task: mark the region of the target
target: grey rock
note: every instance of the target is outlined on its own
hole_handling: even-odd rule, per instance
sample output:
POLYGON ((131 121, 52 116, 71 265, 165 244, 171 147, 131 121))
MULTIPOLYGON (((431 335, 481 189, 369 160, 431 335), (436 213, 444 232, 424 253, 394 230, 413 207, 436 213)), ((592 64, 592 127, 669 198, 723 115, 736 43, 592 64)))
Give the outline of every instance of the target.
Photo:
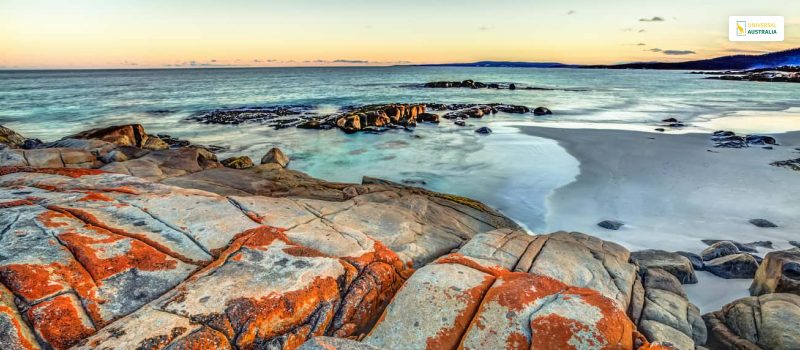
POLYGON ((746 349, 787 350, 800 349, 800 337, 797 332, 800 327, 800 296, 794 294, 780 293, 774 293, 743 298, 726 305, 720 310, 703 316, 708 328, 709 335, 707 345, 710 349, 746 349))
POLYGON ((687 258, 692 264, 694 270, 697 271, 702 271, 704 268, 704 263, 701 256, 697 254, 691 252, 683 251, 677 251, 676 254, 678 254, 687 258))
POLYGON ((701 252, 701 256, 704 261, 709 261, 721 257, 740 253, 740 251, 736 245, 729 241, 720 241, 712 244, 701 252))
POLYGON ((379 348, 360 342, 354 340, 330 337, 313 337, 301 345, 297 350, 382 350, 391 350, 387 348, 379 348))
POLYGON ((475 132, 479 134, 487 135, 492 133, 492 131, 490 128, 486 127, 481 127, 475 130, 475 132))
POLYGON ((767 254, 764 260, 759 266, 752 284, 750 288, 750 293, 755 296, 764 294, 775 293, 791 293, 800 295, 800 248, 792 248, 792 249, 780 251, 774 251, 767 254))
POLYGON ((756 241, 744 243, 739 242, 730 240, 703 239, 702 241, 706 244, 710 245, 714 244, 718 242, 727 241, 732 243, 742 252, 758 253, 758 248, 764 248, 773 249, 773 243, 770 241, 756 241))
POLYGON ((705 262, 705 271, 711 272, 713 274, 726 279, 749 279, 754 277, 757 269, 758 269, 758 264, 755 258, 749 254, 743 253, 728 255, 705 262))
POLYGON ((687 284, 693 284, 698 282, 690 259, 677 253, 673 253, 660 250, 644 250, 631 253, 631 261, 635 263, 639 266, 639 273, 644 275, 647 270, 656 268, 661 269, 671 274, 677 278, 680 283, 687 284))
POLYGON ((773 228, 778 227, 777 225, 773 223, 768 220, 758 218, 760 219, 753 219, 749 220, 750 223, 758 227, 765 228, 773 228))
POLYGON ((599 222, 597 225, 603 228, 611 230, 617 230, 622 227, 624 223, 618 221, 612 220, 606 220, 599 222))
POLYGON ((291 159, 283 153, 279 148, 271 148, 261 159, 261 164, 267 164, 274 163, 279 165, 284 168, 287 167, 291 159))
POLYGON ((544 107, 538 107, 534 109, 533 113, 537 116, 547 115, 551 115, 553 113, 548 108, 544 107))

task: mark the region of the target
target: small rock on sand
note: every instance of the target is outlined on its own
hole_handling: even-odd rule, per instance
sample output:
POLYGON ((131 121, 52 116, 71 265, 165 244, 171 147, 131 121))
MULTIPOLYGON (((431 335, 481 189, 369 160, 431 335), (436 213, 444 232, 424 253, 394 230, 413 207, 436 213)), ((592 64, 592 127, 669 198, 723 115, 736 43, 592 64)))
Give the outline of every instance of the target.
POLYGON ((624 223, 618 221, 612 220, 606 220, 599 222, 597 225, 603 228, 611 230, 617 230, 622 227, 624 223))
POLYGON ((753 219, 749 220, 750 223, 758 227, 765 228, 773 228, 778 227, 777 225, 765 219, 759 219, 761 218, 757 219, 753 219))

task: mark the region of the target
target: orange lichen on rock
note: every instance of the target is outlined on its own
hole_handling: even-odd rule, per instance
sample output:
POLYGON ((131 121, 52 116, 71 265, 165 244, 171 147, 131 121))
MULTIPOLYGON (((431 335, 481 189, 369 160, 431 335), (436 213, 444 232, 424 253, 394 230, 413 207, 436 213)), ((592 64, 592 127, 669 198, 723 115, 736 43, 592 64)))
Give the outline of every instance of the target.
POLYGON ((80 202, 98 201, 107 202, 111 202, 114 200, 113 199, 107 196, 100 193, 94 192, 88 192, 84 197, 78 200, 80 202))
POLYGON ((618 308, 614 301, 593 290, 569 286, 550 277, 526 273, 507 273, 500 277, 487 294, 462 344, 466 349, 487 346, 498 346, 499 340, 507 348, 562 349, 577 349, 585 347, 596 349, 633 349, 634 328, 624 311, 618 308), (512 317, 517 319, 508 318, 508 324, 496 324, 506 317, 512 317), (488 329, 498 327, 504 331, 493 332, 488 329), (529 332, 530 338, 524 334, 529 332))
POLYGON ((12 166, 10 167, 0 167, 0 176, 21 172, 38 173, 56 175, 78 178, 89 175, 98 175, 106 173, 105 171, 95 169, 73 168, 39 168, 24 166, 12 166))
POLYGON ((92 234, 86 234, 71 230, 58 234, 59 238, 68 248, 100 285, 104 279, 134 268, 143 271, 173 270, 177 265, 177 261, 146 244, 136 240, 129 240, 129 247, 123 254, 111 255, 105 246, 128 239, 97 227, 87 225, 86 230, 90 230, 92 234))
POLYGON ((72 294, 63 294, 42 302, 31 307, 27 312, 27 316, 36 332, 40 337, 55 349, 66 349, 77 343, 82 339, 94 333, 95 331, 94 327, 91 323, 81 311, 80 301, 72 294))
POLYGON ((461 304, 465 306, 452 322, 452 327, 442 329, 433 337, 426 339, 426 350, 449 349, 455 349, 460 347, 460 342, 464 333, 472 322, 474 316, 478 309, 485 294, 494 282, 496 278, 486 275, 482 283, 459 294, 455 297, 461 304))
POLYGON ((99 189, 105 192, 115 192, 127 194, 136 195, 140 194, 140 192, 133 188, 128 186, 120 186, 116 187, 112 187, 99 189))
POLYGON ((10 208, 20 206, 34 205, 35 204, 31 201, 26 199, 22 200, 15 200, 4 202, 0 202, 0 209, 10 208))
POLYGON ((162 253, 186 263, 196 265, 201 265, 201 263, 184 256, 174 251, 170 248, 162 244, 151 239, 145 235, 130 232, 107 225, 90 213, 81 209, 69 207, 53 206, 49 206, 50 212, 56 212, 66 217, 72 217, 83 222, 87 223, 86 227, 96 231, 101 229, 117 235, 131 238, 150 247, 154 248, 154 250, 162 253))
POLYGON ((482 272, 498 277, 509 273, 511 272, 498 266, 487 266, 480 263, 472 258, 463 255, 459 253, 452 253, 440 258, 434 262, 438 264, 458 264, 469 267, 482 272))
POLYGON ((169 349, 178 350, 197 350, 220 349, 230 349, 232 348, 226 337, 217 331, 207 327, 202 327, 201 329, 178 340, 169 345, 169 349))
POLYGON ((343 299, 332 328, 331 335, 338 337, 356 337, 369 331, 375 323, 383 310, 401 286, 404 281, 396 272, 392 266, 382 262, 376 262, 367 266, 352 283, 343 299))

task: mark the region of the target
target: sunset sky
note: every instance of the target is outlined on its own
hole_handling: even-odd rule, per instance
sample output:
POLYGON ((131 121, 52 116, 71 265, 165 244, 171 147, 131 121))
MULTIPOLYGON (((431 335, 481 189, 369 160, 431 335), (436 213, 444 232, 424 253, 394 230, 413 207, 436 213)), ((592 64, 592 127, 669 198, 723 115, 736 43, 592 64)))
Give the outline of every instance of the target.
POLYGON ((581 0, 536 1, 510 0, 476 1, 450 0, 413 0, 391 1, 367 0, 304 0, 280 1, 231 0, 225 1, 123 0, 0 0, 0 68, 143 68, 147 67, 378 65, 413 63, 468 62, 481 60, 550 61, 580 64, 605 64, 638 61, 680 61, 740 53, 756 53, 800 47, 800 0, 617 0, 613 1, 581 0), (726 34, 729 15, 778 15, 786 17, 786 41, 778 43, 729 42, 726 34))

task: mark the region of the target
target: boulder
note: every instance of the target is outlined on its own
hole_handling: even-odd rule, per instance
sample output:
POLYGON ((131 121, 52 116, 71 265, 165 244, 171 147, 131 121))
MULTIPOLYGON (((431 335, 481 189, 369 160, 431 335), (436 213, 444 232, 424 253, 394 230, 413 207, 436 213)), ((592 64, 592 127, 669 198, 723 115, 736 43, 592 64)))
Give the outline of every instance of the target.
POLYGON ((237 169, 245 169, 254 167, 254 163, 249 157, 245 156, 235 156, 237 157, 232 157, 224 159, 220 163, 224 166, 228 168, 237 169))
POLYGON ((25 142, 25 138, 21 135, 13 130, 6 127, 0 125, 0 143, 4 144, 12 148, 16 148, 21 147, 24 142, 25 142))
POLYGON ((762 228, 773 228, 778 227, 777 225, 768 220, 764 219, 752 219, 748 221, 755 226, 762 228))
POLYGON ((79 139, 96 139, 122 146, 131 146, 140 148, 146 140, 147 136, 141 124, 131 124, 129 125, 121 125, 102 128, 91 129, 68 137, 66 138, 79 139))
POLYGON ((792 248, 792 249, 780 251, 774 251, 767 254, 763 261, 759 266, 752 284, 750 288, 750 294, 755 296, 772 293, 791 293, 800 295, 800 248, 792 248))
POLYGON ((697 254, 691 252, 681 251, 677 251, 676 253, 687 258, 691 262, 692 266, 695 271, 702 271, 704 268, 704 263, 701 256, 697 254))
POLYGON ((154 342, 170 348, 248 348, 260 344, 274 344, 293 349, 313 335, 364 336, 411 270, 396 254, 371 237, 347 227, 334 224, 329 226, 323 217, 348 208, 328 208, 323 201, 308 202, 260 197, 223 197, 211 193, 156 184, 130 176, 80 169, 0 168, 0 227, 9 234, 0 235, 0 284, 19 298, 20 309, 0 310, 0 325, 16 330, 13 334, 0 331, 0 343, 7 345, 26 337, 23 325, 13 323, 24 315, 34 334, 35 345, 62 350, 74 346, 79 349, 147 347, 154 342))
POLYGON ((454 121, 454 124, 458 126, 466 126, 466 121, 462 119, 459 119, 454 121))
POLYGON ((752 255, 744 253, 739 253, 737 254, 727 255, 705 262, 705 270, 717 276, 727 279, 749 279, 754 277, 757 269, 758 269, 758 264, 756 260, 752 255))
POLYGON ((438 123, 440 122, 440 118, 438 114, 430 113, 421 113, 417 116, 417 120, 421 122, 438 123))
POLYGON ((537 116, 547 115, 551 115, 553 113, 548 108, 544 107, 538 107, 534 109, 533 113, 537 116))
POLYGON ((712 244, 701 252, 701 256, 704 261, 708 261, 713 260, 717 258, 740 253, 740 251, 736 245, 729 241, 721 241, 712 244))
POLYGON ((740 299, 724 306, 721 310, 707 314, 703 316, 708 328, 708 347, 712 349, 752 349, 779 350, 800 349, 800 339, 797 335, 797 331, 800 327, 800 296, 795 294, 779 293, 772 293, 759 296, 753 296, 740 299))
POLYGON ((221 167, 220 163, 216 162, 216 156, 204 149, 190 147, 164 150, 160 151, 143 151, 139 149, 133 149, 141 152, 129 152, 129 148, 121 147, 110 154, 105 160, 117 160, 101 167, 105 171, 136 176, 152 181, 161 181, 165 179, 195 173, 203 170, 221 167), (138 158, 127 160, 126 159, 135 157, 140 154, 138 158), (214 159, 207 158, 214 157, 214 159))
POLYGON ((703 239, 702 242, 709 245, 712 245, 716 243, 726 241, 734 244, 739 251, 742 252, 757 253, 759 248, 764 248, 773 249, 773 243, 770 241, 755 241, 751 242, 743 243, 736 241, 727 240, 723 240, 703 239))
POLYGON ((697 279, 694 270, 692 262, 687 258, 677 253, 673 253, 660 250, 644 250, 631 253, 631 261, 637 265, 641 274, 650 269, 657 268, 665 271, 675 276, 680 283, 685 284, 692 284, 697 283, 697 279))
POLYGON ((643 270, 642 277, 645 297, 642 311, 638 321, 639 331, 643 333, 648 340, 673 343, 678 349, 691 349, 706 342, 707 332, 698 308, 689 302, 680 281, 671 273, 657 267, 653 267, 643 270))
POLYGON ((550 277, 520 272, 510 272, 499 267, 484 264, 465 255, 453 254, 444 257, 416 272, 401 289, 370 334, 362 342, 380 348, 413 349, 429 348, 444 349, 460 347, 482 349, 511 348, 580 348, 589 346, 629 349, 633 347, 633 325, 613 299, 605 297, 598 292, 583 288, 571 287, 550 277), (429 313, 419 313, 419 304, 436 311, 435 318, 429 313))
POLYGON ((93 168, 103 164, 96 159, 93 153, 78 149, 52 148, 45 148, 41 149, 24 150, 20 149, 10 149, 0 150, 0 166, 26 166, 52 168, 93 168))
POLYGON ((475 133, 476 133, 484 135, 487 135, 492 133, 492 131, 490 128, 486 127, 481 127, 477 129, 476 128, 475 133))
POLYGON ((623 225, 624 227, 624 223, 618 221, 612 220, 606 220, 599 222, 597 225, 603 228, 610 230, 619 230, 623 225))
POLYGON ((278 148, 272 147, 261 159, 261 164, 268 164, 272 163, 277 164, 286 169, 290 161, 289 157, 287 156, 278 148))

